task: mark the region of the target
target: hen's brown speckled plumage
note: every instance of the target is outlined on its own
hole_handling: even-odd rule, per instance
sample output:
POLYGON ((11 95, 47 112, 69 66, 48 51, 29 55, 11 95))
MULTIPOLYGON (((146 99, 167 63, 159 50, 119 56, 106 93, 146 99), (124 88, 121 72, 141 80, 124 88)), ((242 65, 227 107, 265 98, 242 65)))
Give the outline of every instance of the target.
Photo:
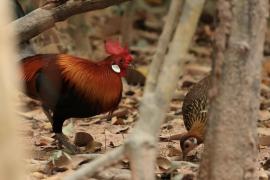
POLYGON ((210 85, 210 78, 206 77, 193 86, 187 94, 184 99, 183 107, 182 108, 184 123, 187 130, 190 131, 194 129, 194 125, 196 124, 200 124, 203 126, 205 126, 207 118, 207 109, 208 99, 207 97, 208 89, 210 85))
POLYGON ((184 100, 182 108, 184 124, 188 132, 183 135, 180 139, 180 145, 184 156, 190 151, 198 145, 202 143, 204 138, 205 128, 207 123, 208 115, 208 90, 210 86, 211 80, 210 76, 207 76, 192 87, 185 97, 184 100))

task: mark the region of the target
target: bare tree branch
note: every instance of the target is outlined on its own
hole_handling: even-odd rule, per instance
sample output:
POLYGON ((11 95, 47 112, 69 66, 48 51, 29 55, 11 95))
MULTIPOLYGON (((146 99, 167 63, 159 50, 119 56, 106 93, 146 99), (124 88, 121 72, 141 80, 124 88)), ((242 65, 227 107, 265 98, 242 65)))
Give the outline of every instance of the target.
POLYGON ((79 1, 71 1, 51 9, 47 9, 39 8, 30 13, 23 17, 11 23, 11 25, 16 31, 16 35, 20 37, 21 42, 28 40, 35 36, 52 27, 53 27, 56 22, 59 22, 64 20, 71 16, 89 11, 106 8, 107 7, 118 4, 128 1, 129 0, 81 0, 79 1))
POLYGON ((183 0, 179 0, 177 1, 172 1, 172 3, 170 7, 169 12, 166 18, 166 22, 158 43, 158 45, 151 64, 145 88, 145 92, 149 91, 153 91, 155 89, 157 82, 159 72, 160 74, 160 69, 162 65, 167 49, 167 48, 176 25, 176 21, 180 14, 181 8, 179 8, 182 4, 183 0))

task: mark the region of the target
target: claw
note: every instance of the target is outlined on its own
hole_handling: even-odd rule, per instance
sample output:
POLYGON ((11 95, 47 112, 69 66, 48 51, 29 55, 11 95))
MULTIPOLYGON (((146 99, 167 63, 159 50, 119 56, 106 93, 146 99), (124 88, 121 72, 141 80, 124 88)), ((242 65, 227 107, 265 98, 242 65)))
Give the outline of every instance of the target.
POLYGON ((60 133, 56 133, 55 135, 55 139, 57 139, 61 145, 62 145, 68 149, 68 152, 69 150, 71 154, 78 154, 80 152, 79 148, 75 145, 70 143, 68 139, 64 134, 60 133))

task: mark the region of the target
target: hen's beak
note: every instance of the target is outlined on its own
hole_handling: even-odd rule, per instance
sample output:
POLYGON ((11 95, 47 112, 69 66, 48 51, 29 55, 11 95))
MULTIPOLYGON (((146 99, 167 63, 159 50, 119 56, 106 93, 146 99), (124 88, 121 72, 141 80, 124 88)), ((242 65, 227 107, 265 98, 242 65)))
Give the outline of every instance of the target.
POLYGON ((185 161, 186 161, 187 153, 183 152, 182 155, 182 160, 185 161))

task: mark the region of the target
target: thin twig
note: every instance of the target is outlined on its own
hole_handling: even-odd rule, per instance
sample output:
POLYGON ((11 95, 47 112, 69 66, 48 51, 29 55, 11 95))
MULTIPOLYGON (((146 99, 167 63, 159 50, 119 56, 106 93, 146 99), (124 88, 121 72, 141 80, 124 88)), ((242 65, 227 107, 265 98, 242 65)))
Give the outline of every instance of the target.
POLYGON ((171 162, 172 166, 173 169, 177 169, 183 167, 198 168, 199 168, 199 165, 191 162, 183 161, 173 161, 171 162))
MULTIPOLYGON (((118 109, 118 110, 113 112, 111 116, 112 117, 117 117, 119 118, 127 115, 128 114, 128 110, 126 109, 118 109)), ((91 119, 101 119, 99 120, 107 119, 108 115, 106 114, 102 114, 100 115, 95 116, 88 118, 91 119)))
POLYGON ((86 177, 90 177, 103 168, 110 165, 123 158, 125 154, 125 146, 121 146, 109 152, 102 156, 97 158, 96 160, 84 165, 77 171, 73 174, 69 176, 66 177, 65 180, 78 180, 83 179, 86 177))
POLYGON ((101 157, 103 154, 79 154, 75 156, 80 157, 86 158, 91 160, 94 159, 101 157))
POLYGON ((106 152, 107 144, 107 139, 106 132, 106 128, 104 128, 104 146, 106 148, 104 148, 106 152))
POLYGON ((96 174, 95 174, 93 178, 98 179, 116 180, 130 180, 131 178, 131 171, 127 169, 111 168, 109 168, 105 170, 96 174))
POLYGON ((185 133, 180 133, 182 134, 169 135, 171 136, 163 137, 161 136, 159 137, 160 141, 167 142, 169 142, 173 140, 180 140, 181 136, 182 138, 185 133))

